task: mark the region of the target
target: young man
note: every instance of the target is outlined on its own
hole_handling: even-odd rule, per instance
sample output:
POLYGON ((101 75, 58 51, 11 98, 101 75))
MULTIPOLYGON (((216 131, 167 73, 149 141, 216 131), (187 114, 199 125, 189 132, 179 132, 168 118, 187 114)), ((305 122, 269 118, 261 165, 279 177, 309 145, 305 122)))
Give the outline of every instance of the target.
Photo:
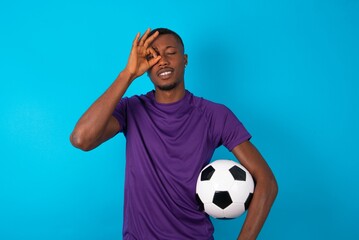
POLYGON ((159 28, 152 31, 148 29, 141 38, 139 32, 134 39, 127 65, 108 89, 90 107, 79 120, 70 138, 73 145, 86 151, 93 149, 119 132, 123 132, 126 137, 126 171, 123 239, 187 239, 206 240, 213 239, 213 227, 207 215, 200 211, 195 196, 195 186, 199 172, 210 160, 215 149, 221 145, 226 146, 242 164, 249 170, 256 182, 254 194, 243 226, 237 239, 255 239, 259 233, 271 208, 277 193, 276 181, 269 167, 261 155, 249 141, 250 135, 241 123, 227 107, 195 96, 185 89, 184 80, 184 73, 187 61, 182 40, 176 33, 168 29, 159 28), (156 89, 145 94, 128 98, 123 96, 130 84, 146 71, 156 89))

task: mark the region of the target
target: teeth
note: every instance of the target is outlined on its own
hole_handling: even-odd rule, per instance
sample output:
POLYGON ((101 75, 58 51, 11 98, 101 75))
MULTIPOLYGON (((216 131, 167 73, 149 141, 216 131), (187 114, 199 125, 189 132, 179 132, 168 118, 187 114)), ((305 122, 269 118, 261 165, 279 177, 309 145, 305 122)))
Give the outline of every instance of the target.
POLYGON ((159 74, 161 76, 165 76, 171 74, 171 71, 167 71, 159 74))

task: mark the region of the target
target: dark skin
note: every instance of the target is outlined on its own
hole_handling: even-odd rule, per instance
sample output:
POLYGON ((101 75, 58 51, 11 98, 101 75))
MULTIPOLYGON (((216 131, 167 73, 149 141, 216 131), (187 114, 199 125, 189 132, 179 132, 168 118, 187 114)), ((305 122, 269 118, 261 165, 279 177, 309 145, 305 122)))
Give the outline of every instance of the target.
MULTIPOLYGON (((175 36, 168 34, 158 36, 158 31, 149 37, 150 28, 142 36, 138 33, 133 42, 127 65, 112 84, 89 108, 82 116, 77 123, 70 137, 71 143, 76 147, 86 151, 93 149, 114 136, 121 130, 121 127, 116 119, 112 115, 116 106, 132 82, 137 78, 147 72, 155 87, 155 97, 157 102, 162 103, 172 103, 178 101, 185 95, 184 76, 184 71, 188 61, 188 57, 184 52, 183 47, 179 41, 175 36)), ((256 239, 269 213, 271 207, 276 197, 278 189, 274 175, 266 162, 259 152, 251 142, 247 141, 236 146, 232 151, 237 160, 251 173, 256 183, 254 194, 244 223, 237 239, 242 240, 256 239)))

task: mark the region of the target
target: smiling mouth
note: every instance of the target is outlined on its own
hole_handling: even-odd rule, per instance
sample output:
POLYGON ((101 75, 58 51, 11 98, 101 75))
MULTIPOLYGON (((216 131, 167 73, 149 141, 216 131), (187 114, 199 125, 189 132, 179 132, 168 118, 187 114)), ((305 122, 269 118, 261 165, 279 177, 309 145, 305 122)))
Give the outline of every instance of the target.
POLYGON ((169 71, 165 71, 167 72, 163 72, 158 75, 162 77, 172 74, 171 73, 173 72, 169 71))
POLYGON ((173 70, 171 69, 162 69, 164 70, 160 70, 157 75, 162 79, 167 79, 171 77, 173 73, 173 70))

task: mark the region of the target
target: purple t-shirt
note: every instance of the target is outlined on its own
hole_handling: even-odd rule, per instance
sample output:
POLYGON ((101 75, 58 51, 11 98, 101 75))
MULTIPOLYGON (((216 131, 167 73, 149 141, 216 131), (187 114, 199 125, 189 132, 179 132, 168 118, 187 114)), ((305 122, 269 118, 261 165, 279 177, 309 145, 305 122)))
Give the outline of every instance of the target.
POLYGON ((201 170, 210 160, 216 148, 223 144, 229 151, 251 137, 242 124, 229 109, 224 106, 195 96, 187 90, 184 97, 177 102, 169 104, 163 104, 156 102, 153 90, 144 95, 123 98, 117 106, 113 114, 118 120, 127 141, 126 146, 126 171, 125 186, 123 239, 149 239, 187 239, 206 240, 213 239, 213 226, 208 216, 199 210, 195 195, 196 180, 201 170))

